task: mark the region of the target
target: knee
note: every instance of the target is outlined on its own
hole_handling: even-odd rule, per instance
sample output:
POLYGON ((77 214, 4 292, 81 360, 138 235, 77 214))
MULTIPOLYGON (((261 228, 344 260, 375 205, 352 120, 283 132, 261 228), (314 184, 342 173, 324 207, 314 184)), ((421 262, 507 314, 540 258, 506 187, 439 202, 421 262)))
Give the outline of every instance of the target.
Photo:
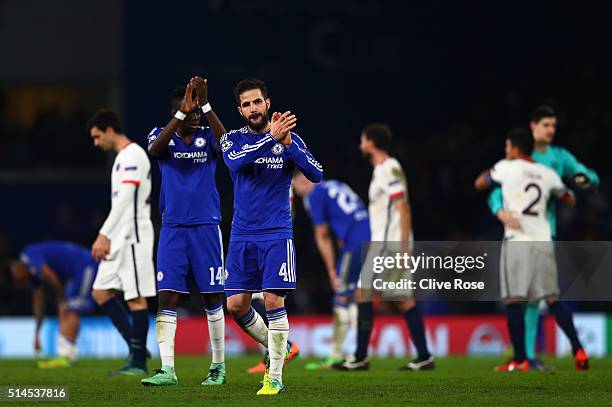
POLYGON ((138 297, 138 298, 131 300, 127 301, 129 310, 132 311, 139 311, 145 309, 147 309, 147 302, 146 298, 142 297, 138 297))
POLYGON ((178 293, 168 291, 160 292, 158 300, 159 304, 159 309, 174 309, 178 303, 179 295, 178 293))
POLYGON ((416 306, 416 302, 415 302, 414 298, 410 297, 400 302, 399 307, 400 311, 404 313, 410 310, 416 306))
POLYGON ((250 308, 250 304, 240 301, 231 300, 230 296, 227 303, 228 312, 229 312, 235 320, 243 316, 248 312, 250 308))
POLYGON ((282 307, 284 307, 284 297, 277 295, 273 293, 265 292, 264 295, 264 305, 266 310, 273 310, 282 307))
POLYGON ((207 294, 203 296, 203 300, 204 304, 207 309, 213 308, 223 303, 223 294, 221 293, 217 293, 213 294, 207 294))
POLYGON ((114 295, 113 293, 107 290, 98 290, 94 289, 93 291, 92 289, 92 297, 97 304, 101 305, 111 299, 114 295))

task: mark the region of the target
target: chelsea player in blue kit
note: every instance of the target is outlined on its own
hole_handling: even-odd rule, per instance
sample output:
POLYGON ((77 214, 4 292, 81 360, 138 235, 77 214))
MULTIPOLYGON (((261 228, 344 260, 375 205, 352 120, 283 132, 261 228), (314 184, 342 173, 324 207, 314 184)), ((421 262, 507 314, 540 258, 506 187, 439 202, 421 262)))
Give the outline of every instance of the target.
POLYGON ((174 366, 174 343, 177 320, 176 306, 181 293, 189 294, 193 288, 202 294, 206 312, 212 352, 212 362, 207 376, 200 385, 216 385, 225 383, 223 294, 224 286, 223 244, 219 224, 221 220, 219 195, 216 187, 215 176, 217 160, 220 155, 218 140, 226 131, 208 102, 207 80, 194 76, 186 88, 179 88, 172 94, 171 101, 172 118, 165 128, 154 128, 148 138, 150 154, 158 159, 162 180, 159 204, 162 219, 157 258, 157 274, 159 309, 156 320, 156 329, 162 365, 154 376, 141 380, 142 384, 148 386, 175 385, 177 381, 174 366), (200 127, 200 110, 204 113, 210 127, 200 127))
POLYGON ((354 295, 362 265, 361 249, 364 242, 370 242, 370 229, 368 212, 359 196, 346 184, 335 180, 325 180, 317 184, 312 183, 301 173, 294 174, 293 187, 296 195, 303 198, 304 206, 310 216, 314 229, 317 246, 322 257, 334 292, 333 309, 333 342, 331 355, 323 362, 306 365, 309 370, 324 368, 331 368, 333 364, 344 362, 342 349, 351 321, 349 306, 354 303, 354 295), (335 236, 339 248, 337 258, 335 254, 332 232, 335 236))
POLYGON ((323 174, 322 167, 313 157, 300 137, 291 131, 296 125, 297 118, 289 112, 273 114, 271 123, 268 114, 270 103, 265 84, 259 80, 242 80, 236 86, 234 92, 238 105, 238 111, 248 124, 244 128, 231 131, 222 137, 220 143, 225 163, 229 167, 234 186, 234 211, 231 235, 226 264, 227 274, 225 285, 228 310, 243 330, 268 350, 268 367, 264 374, 263 385, 256 395, 275 395, 283 391, 282 376, 283 363, 286 356, 289 325, 283 301, 288 292, 296 288, 295 252, 290 207, 291 180, 295 169, 299 170, 312 182, 319 182, 323 174), (269 327, 250 305, 252 293, 264 291, 264 301, 269 327))
POLYGON ((77 359, 77 351, 76 342, 79 328, 80 316, 94 311, 96 305, 91 295, 91 290, 98 268, 98 264, 94 259, 88 249, 69 242, 59 241, 45 241, 28 245, 21 250, 20 259, 11 262, 11 273, 16 283, 20 284, 29 281, 33 291, 33 310, 36 323, 34 349, 37 354, 40 350, 39 334, 44 316, 44 307, 45 303, 43 283, 47 283, 52 290, 57 300, 59 324, 59 330, 57 342, 57 351, 58 357, 48 360, 39 361, 38 368, 52 368, 67 367, 77 359))

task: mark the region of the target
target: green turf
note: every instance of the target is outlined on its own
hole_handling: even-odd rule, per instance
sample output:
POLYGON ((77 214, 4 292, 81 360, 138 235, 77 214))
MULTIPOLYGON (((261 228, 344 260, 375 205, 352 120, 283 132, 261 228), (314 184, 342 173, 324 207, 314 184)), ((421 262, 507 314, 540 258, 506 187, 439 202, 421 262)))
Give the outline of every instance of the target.
MULTIPOLYGON (((67 385, 70 390, 70 402, 54 403, 41 401, 39 405, 133 406, 138 405, 154 406, 205 405, 209 407, 235 405, 246 407, 275 404, 289 407, 323 405, 379 405, 383 403, 390 407, 398 404, 459 406, 468 405, 547 405, 553 407, 564 405, 610 405, 612 401, 612 358, 593 360, 591 370, 587 372, 574 372, 572 361, 568 359, 547 361, 558 369, 554 374, 533 372, 521 373, 493 373, 492 368, 501 359, 447 358, 437 360, 437 369, 432 372, 400 372, 396 370, 402 361, 390 359, 374 360, 369 372, 305 371, 304 366, 307 360, 299 359, 292 362, 286 369, 284 377, 286 392, 277 397, 265 399, 254 396, 259 387, 260 377, 246 374, 245 369, 258 361, 256 357, 230 359, 227 363, 228 380, 225 386, 203 388, 198 385, 209 367, 209 359, 202 357, 178 357, 176 363, 179 385, 174 387, 154 388, 141 386, 139 377, 104 377, 107 371, 121 366, 120 360, 83 360, 71 368, 49 371, 36 370, 33 361, 16 360, 0 361, 0 386, 17 385, 67 385)), ((157 368, 160 361, 152 361, 148 367, 157 368)), ((23 402, 9 405, 27 405, 23 402)))

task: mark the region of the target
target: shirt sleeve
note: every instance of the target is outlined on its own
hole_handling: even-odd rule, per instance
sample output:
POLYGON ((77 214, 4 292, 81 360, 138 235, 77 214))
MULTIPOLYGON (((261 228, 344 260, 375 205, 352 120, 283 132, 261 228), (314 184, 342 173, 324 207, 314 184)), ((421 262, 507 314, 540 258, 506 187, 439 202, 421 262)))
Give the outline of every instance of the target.
POLYGON ((46 263, 42 254, 36 251, 28 251, 26 250, 20 254, 20 259, 27 267, 31 277, 30 279, 33 291, 34 290, 38 289, 42 284, 41 272, 42 266, 46 263))
POLYGON ((549 179, 551 195, 556 196, 554 197, 560 198, 567 193, 568 193, 568 189, 559 176, 555 171, 551 171, 550 176, 550 181, 549 179))
POLYGON ((505 159, 496 163, 490 171, 489 174, 490 177, 493 182, 500 184, 507 180, 507 178, 509 171, 509 161, 505 159))
POLYGON ((209 127, 204 127, 204 130, 206 135, 206 139, 210 146, 212 150, 217 156, 221 155, 221 150, 216 138, 211 128, 209 127))
POLYGON ((571 177, 577 174, 581 173, 585 175, 589 180, 589 182, 595 186, 599 186, 600 181, 597 173, 593 170, 585 166, 583 163, 579 162, 573 154, 564 148, 560 148, 563 165, 562 164, 563 172, 562 177, 571 177))
POLYGON ((395 199, 406 196, 407 192, 404 173, 401 167, 395 165, 382 172, 379 182, 381 189, 385 192, 390 199, 395 199))
POLYGON ((163 129, 164 128, 154 127, 150 132, 147 137, 147 146, 150 146, 155 140, 161 132, 163 129))
POLYGON ((99 233, 105 236, 110 237, 119 224, 121 218, 127 213, 130 217, 134 217, 134 199, 136 199, 136 192, 140 185, 149 176, 150 164, 145 154, 140 154, 140 151, 134 150, 122 156, 118 166, 114 171, 119 171, 119 184, 113 187, 113 193, 111 210, 99 233))
POLYGON ((323 167, 314 157, 311 153, 302 139, 296 133, 291 133, 292 143, 287 148, 287 152, 297 168, 302 172, 307 179, 314 183, 320 182, 323 176, 323 167))

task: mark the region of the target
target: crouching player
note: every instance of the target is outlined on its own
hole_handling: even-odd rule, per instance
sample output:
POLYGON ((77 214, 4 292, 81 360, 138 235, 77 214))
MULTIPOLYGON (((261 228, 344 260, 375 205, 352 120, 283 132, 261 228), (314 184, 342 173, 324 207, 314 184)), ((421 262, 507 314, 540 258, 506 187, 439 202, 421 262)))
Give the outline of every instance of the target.
POLYGON ((309 213, 314 229, 317 246, 322 257, 334 292, 333 309, 333 343, 331 355, 321 363, 307 364, 307 369, 331 368, 333 364, 343 362, 345 358, 342 349, 346 336, 351 324, 349 305, 354 304, 354 295, 362 264, 361 248, 364 242, 370 242, 370 229, 367 209, 357 194, 346 184, 333 180, 326 180, 317 184, 311 183, 302 173, 296 173, 293 180, 293 185, 296 195, 303 198, 305 208, 309 213), (332 232, 335 236, 339 247, 339 253, 336 260, 332 232))
POLYGON ((11 273, 16 283, 21 284, 29 281, 33 290, 33 312, 36 320, 34 347, 35 352, 39 353, 41 349, 39 335, 45 311, 44 282, 50 287, 56 299, 58 308, 59 330, 57 341, 57 357, 52 359, 39 361, 37 366, 42 369, 68 367, 78 359, 76 342, 80 323, 80 315, 93 312, 95 308, 95 303, 91 295, 91 289, 98 268, 98 264, 91 255, 89 249, 68 242, 56 241, 48 241, 28 245, 21 251, 20 259, 11 262, 11 273))

